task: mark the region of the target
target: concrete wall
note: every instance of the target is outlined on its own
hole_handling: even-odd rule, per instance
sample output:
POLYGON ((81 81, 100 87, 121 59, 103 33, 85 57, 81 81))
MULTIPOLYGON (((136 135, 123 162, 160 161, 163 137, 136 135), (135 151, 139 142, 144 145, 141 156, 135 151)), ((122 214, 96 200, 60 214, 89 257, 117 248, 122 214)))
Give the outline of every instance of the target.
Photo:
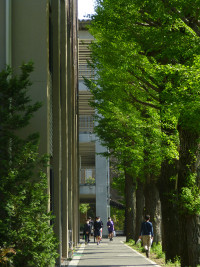
MULTIPOLYGON (((4 68, 7 61, 5 56, 7 51, 11 48, 10 53, 11 58, 10 63, 17 73, 19 71, 19 67, 23 62, 27 63, 31 60, 34 64, 34 71, 31 75, 31 80, 33 84, 30 89, 30 95, 33 102, 39 101, 43 103, 42 108, 35 114, 28 127, 19 133, 23 137, 34 132, 39 132, 40 136, 40 140, 39 153, 51 153, 52 185, 53 211, 56 216, 54 228, 56 235, 60 242, 58 250, 60 256, 57 262, 58 267, 61 265, 61 261, 69 257, 69 247, 73 248, 79 241, 79 200, 78 143, 78 133, 77 126, 78 120, 77 97, 78 79, 77 72, 78 58, 77 51, 78 47, 77 42, 77 0, 16 0, 12 1, 6 0, 0 0, 0 69, 4 68), (5 3, 11 3, 11 14, 9 18, 11 23, 10 47, 6 46, 5 34, 6 28, 6 20, 5 3), (50 46, 49 25, 49 21, 51 21, 51 33, 53 37, 50 46), (50 61, 54 64, 50 74, 50 61), (52 116, 50 116, 50 112, 52 107, 52 116)), ((49 194, 50 192, 50 170, 49 166, 46 170, 49 182, 49 194)))
POLYGON ((96 197, 96 186, 94 185, 80 185, 80 194, 83 200, 84 199, 92 199, 94 201, 96 197))
POLYGON ((48 19, 48 1, 44 0, 16 0, 12 2, 12 66, 17 70, 20 65, 24 62, 34 61, 34 71, 31 75, 31 80, 33 83, 30 93, 34 103, 36 101, 40 101, 44 104, 39 111, 35 113, 30 125, 23 133, 28 132, 35 131, 40 133, 40 153, 49 153, 49 116, 48 112, 49 108, 48 105, 49 101, 48 86, 48 19))

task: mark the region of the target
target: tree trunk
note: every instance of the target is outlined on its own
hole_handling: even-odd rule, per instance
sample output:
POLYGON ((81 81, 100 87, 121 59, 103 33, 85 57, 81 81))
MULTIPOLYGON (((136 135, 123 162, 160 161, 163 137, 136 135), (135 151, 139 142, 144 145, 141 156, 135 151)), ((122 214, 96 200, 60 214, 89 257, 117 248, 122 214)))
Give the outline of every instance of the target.
POLYGON ((136 219, 135 236, 135 237, 136 242, 140 234, 141 224, 143 222, 144 218, 144 212, 145 200, 144 196, 143 183, 138 179, 137 183, 136 198, 136 219))
MULTIPOLYGON (((195 267, 200 264, 200 258, 199 254, 200 248, 200 220, 199 216, 191 211, 187 210, 182 204, 180 199, 179 213, 180 227, 181 234, 180 232, 181 257, 181 266, 188 266, 195 267)), ((184 130, 179 126, 180 149, 179 154, 179 162, 178 185, 178 193, 181 194, 183 188, 186 187, 191 186, 190 182, 190 178, 191 174, 197 174, 195 185, 199 186, 199 163, 196 159, 199 157, 198 152, 198 145, 199 135, 193 131, 184 130)))
POLYGON ((150 215, 150 221, 152 222, 154 231, 154 242, 159 243, 157 242, 161 242, 161 205, 160 201, 159 192, 156 183, 156 179, 154 179, 151 177, 148 178, 150 179, 147 179, 145 187, 145 213, 150 215))
POLYGON ((176 188, 176 180, 171 178, 177 176, 177 165, 175 161, 174 164, 169 164, 167 160, 162 163, 161 170, 161 177, 160 181, 159 186, 161 204, 162 224, 162 240, 163 250, 166 255, 166 261, 170 260, 173 262, 176 256, 180 256, 179 249, 179 228, 178 221, 177 206, 176 202, 172 201, 172 195, 176 188))
POLYGON ((134 230, 135 220, 134 208, 135 204, 135 199, 136 185, 134 180, 132 176, 125 170, 125 201, 126 205, 125 210, 125 219, 126 217, 125 223, 126 237, 126 241, 127 243, 130 239, 134 239, 135 234, 134 230))
POLYGON ((186 222, 185 225, 187 225, 187 238, 188 248, 189 262, 189 266, 194 267, 199 266, 200 262, 200 222, 200 217, 199 215, 195 215, 191 217, 188 217, 186 222), (195 231, 191 231, 191 229, 193 230, 195 231))

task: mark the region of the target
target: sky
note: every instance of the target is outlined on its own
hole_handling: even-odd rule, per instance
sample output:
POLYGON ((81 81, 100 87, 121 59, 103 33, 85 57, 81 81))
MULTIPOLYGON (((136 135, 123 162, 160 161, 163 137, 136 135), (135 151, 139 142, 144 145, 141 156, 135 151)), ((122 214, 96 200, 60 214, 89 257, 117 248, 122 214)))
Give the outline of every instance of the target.
POLYGON ((94 4, 95 0, 78 0, 78 17, 81 21, 81 19, 88 19, 83 17, 85 16, 83 15, 92 14, 94 13, 94 4))

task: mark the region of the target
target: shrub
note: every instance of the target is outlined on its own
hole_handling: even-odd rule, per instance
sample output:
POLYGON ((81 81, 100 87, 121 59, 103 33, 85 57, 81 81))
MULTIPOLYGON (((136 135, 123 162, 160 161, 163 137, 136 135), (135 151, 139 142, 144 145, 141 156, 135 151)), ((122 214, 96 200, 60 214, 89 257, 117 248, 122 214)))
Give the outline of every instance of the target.
POLYGON ((55 259, 58 255, 56 251, 58 244, 54 235, 52 227, 50 223, 52 216, 47 210, 49 197, 47 194, 47 177, 43 171, 44 165, 49 161, 47 156, 38 157, 38 146, 39 138, 38 134, 33 134, 22 140, 16 133, 16 130, 20 130, 29 124, 29 122, 35 111, 40 108, 41 103, 31 104, 31 99, 27 96, 27 92, 30 85, 29 76, 33 68, 32 64, 24 64, 21 68, 21 73, 19 77, 13 75, 12 71, 9 67, 0 73, 0 165, 0 258, 2 262, 8 263, 16 267, 30 267, 32 266, 45 267, 55 262, 55 259))

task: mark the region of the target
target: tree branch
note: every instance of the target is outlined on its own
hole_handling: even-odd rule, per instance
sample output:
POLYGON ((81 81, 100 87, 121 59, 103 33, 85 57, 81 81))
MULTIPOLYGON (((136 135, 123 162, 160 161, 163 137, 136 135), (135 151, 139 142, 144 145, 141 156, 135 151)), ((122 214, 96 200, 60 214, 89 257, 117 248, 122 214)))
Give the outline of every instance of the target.
MULTIPOLYGON (((142 104, 144 106, 148 106, 153 108, 159 110, 159 106, 158 108, 156 105, 146 102, 139 100, 134 96, 130 93, 129 95, 133 101, 134 102, 136 102, 142 104)), ((132 101, 131 102, 132 104, 132 101)))
POLYGON ((159 98, 150 93, 148 88, 143 84, 141 84, 141 87, 147 92, 150 97, 157 101, 159 101, 159 98))
MULTIPOLYGON (((183 16, 181 12, 174 7, 171 7, 168 1, 169 0, 162 0, 163 3, 165 7, 169 8, 174 14, 178 15, 179 18, 189 27, 200 37, 200 31, 199 27, 200 25, 200 21, 197 20, 199 19, 190 19, 183 16)), ((196 17, 198 14, 199 10, 197 10, 196 17)))
MULTIPOLYGON (((143 78, 141 77, 139 77, 130 71, 128 71, 131 75, 135 77, 138 81, 141 81, 153 90, 158 93, 160 93, 160 89, 149 82, 143 78)), ((153 83, 155 80, 155 79, 149 76, 148 77, 153 83)), ((143 74, 147 75, 143 69, 139 68, 142 72, 143 74)))

